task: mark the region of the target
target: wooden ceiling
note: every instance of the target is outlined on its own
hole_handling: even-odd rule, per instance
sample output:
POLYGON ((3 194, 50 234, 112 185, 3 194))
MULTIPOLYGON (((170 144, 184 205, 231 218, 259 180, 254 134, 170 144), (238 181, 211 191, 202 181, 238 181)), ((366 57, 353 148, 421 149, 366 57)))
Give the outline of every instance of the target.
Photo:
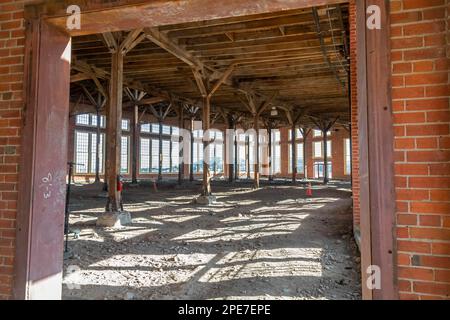
MULTIPOLYGON (((338 123, 345 124, 349 122, 348 76, 349 68, 349 51, 348 4, 340 4, 330 6, 290 11, 163 26, 156 28, 145 28, 134 31, 134 42, 124 60, 124 87, 146 92, 141 108, 163 101, 177 101, 186 105, 201 105, 201 95, 192 69, 200 69, 200 74, 212 88, 220 79, 223 83, 212 96, 212 110, 221 113, 245 113, 250 120, 250 111, 246 106, 248 95, 270 105, 261 115, 265 120, 270 118, 279 123, 288 123, 296 113, 304 114, 301 121, 305 124, 315 126, 311 119, 332 120, 339 117, 338 123), (271 115, 272 108, 278 109, 278 116, 271 115)), ((111 65, 111 54, 108 47, 108 36, 118 40, 127 38, 131 32, 120 32, 112 34, 82 36, 73 38, 73 56, 71 101, 79 106, 93 103, 86 91, 95 96, 98 90, 107 92, 107 82, 111 65)), ((124 108, 131 106, 129 95, 124 94, 124 108)))

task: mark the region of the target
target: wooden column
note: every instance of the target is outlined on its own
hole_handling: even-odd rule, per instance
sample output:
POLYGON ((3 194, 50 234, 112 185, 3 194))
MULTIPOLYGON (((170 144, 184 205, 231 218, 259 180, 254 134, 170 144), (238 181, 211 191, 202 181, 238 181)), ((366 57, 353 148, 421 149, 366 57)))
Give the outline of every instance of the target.
POLYGON ((292 182, 294 183, 296 182, 297 170, 297 162, 296 141, 296 128, 295 124, 293 124, 291 130, 291 157, 292 177, 292 182))
POLYGON ((132 184, 136 184, 138 183, 137 179, 138 171, 138 165, 139 143, 140 132, 139 119, 139 109, 137 105, 135 105, 134 108, 133 112, 132 131, 132 167, 131 165, 132 173, 132 184))
POLYGON ((159 144, 158 165, 158 181, 162 181, 162 172, 163 160, 162 145, 163 147, 162 138, 162 122, 163 121, 159 120, 159 134, 158 138, 159 144))
MULTIPOLYGON (((226 150, 231 154, 227 154, 228 162, 228 168, 229 182, 232 183, 235 175, 235 159, 237 158, 237 154, 235 152, 235 147, 227 146, 226 145, 226 150)), ((233 117, 229 114, 228 121, 228 129, 234 129, 235 125, 233 117)), ((234 145, 236 141, 235 132, 230 136, 225 140, 234 145)))
POLYGON ((237 129, 236 123, 235 121, 234 128, 234 177, 235 181, 237 181, 239 177, 239 173, 238 156, 238 136, 236 135, 237 129))
POLYGON ((361 220, 361 233, 363 289, 363 299, 381 299, 385 300, 398 299, 398 286, 397 263, 395 228, 396 201, 394 174, 394 141, 391 88, 391 67, 390 16, 389 12, 390 2, 386 0, 363 0, 356 1, 357 11, 357 47, 358 93, 358 121, 359 165, 361 220), (369 5, 377 5, 381 10, 381 29, 370 30, 366 26, 366 10, 369 5), (367 269, 371 265, 379 266, 381 273, 381 288, 371 290, 365 285, 368 276, 367 269))
POLYGON ((254 168, 254 188, 257 189, 260 187, 260 181, 259 164, 260 160, 259 153, 259 118, 258 114, 254 114, 254 128, 256 132, 256 139, 255 143, 256 147, 255 161, 254 168))
POLYGON ((101 133, 100 129, 101 125, 100 120, 100 115, 99 106, 97 106, 96 111, 97 120, 96 137, 96 160, 95 158, 96 163, 95 180, 96 184, 100 182, 100 143, 101 133))
POLYGON ((194 117, 191 117, 191 122, 190 126, 191 130, 190 131, 191 135, 190 150, 190 180, 191 182, 194 181, 194 117))
POLYGON ((269 181, 273 181, 273 177, 272 158, 272 126, 269 122, 268 129, 268 133, 269 139, 268 144, 268 148, 269 164, 268 162, 269 168, 269 178, 268 176, 269 181))
POLYGON ((329 180, 328 165, 328 137, 327 135, 329 130, 326 128, 322 130, 323 138, 323 149, 324 153, 323 157, 324 161, 324 175, 323 182, 324 184, 328 184, 329 180))
POLYGON ((208 132, 210 128, 210 97, 206 95, 203 99, 203 115, 202 119, 203 127, 203 132, 204 136, 203 141, 203 190, 202 195, 207 196, 211 195, 210 172, 209 164, 207 160, 209 156, 208 147, 210 143, 210 137, 208 132))
POLYGON ((124 54, 119 50, 118 50, 112 54, 112 61, 110 85, 109 100, 109 108, 107 123, 107 127, 109 144, 107 150, 108 185, 108 204, 106 210, 109 212, 119 212, 120 208, 120 196, 116 186, 118 177, 120 173, 120 158, 121 140, 122 132, 121 128, 122 114, 122 103, 123 81, 123 62, 124 54))
MULTIPOLYGON (((13 298, 20 300, 48 300, 61 299, 63 271, 63 248, 64 218, 67 166, 67 156, 69 125, 69 103, 70 81, 71 37, 43 21, 35 20, 26 20, 24 83, 26 93, 24 97, 22 141, 18 190, 16 233, 15 244, 13 298)), ((14 256, 14 247, 6 247, 7 253, 14 256)))
POLYGON ((184 152, 183 147, 182 147, 184 142, 181 133, 183 131, 184 127, 184 109, 183 105, 180 105, 179 112, 179 127, 180 131, 179 142, 179 152, 178 179, 178 183, 181 185, 184 179, 184 152))
POLYGON ((248 136, 246 136, 245 148, 246 150, 246 165, 247 175, 247 179, 249 179, 251 178, 250 171, 250 137, 248 136))

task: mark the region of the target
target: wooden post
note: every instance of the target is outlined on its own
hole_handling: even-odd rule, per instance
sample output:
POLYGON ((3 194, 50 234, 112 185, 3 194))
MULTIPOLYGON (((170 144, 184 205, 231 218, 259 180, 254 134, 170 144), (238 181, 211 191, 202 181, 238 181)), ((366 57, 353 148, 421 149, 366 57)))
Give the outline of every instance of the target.
POLYGON ((259 163, 260 162, 259 151, 259 119, 258 114, 254 114, 254 126, 256 133, 256 139, 255 143, 256 147, 255 161, 254 168, 254 188, 257 189, 260 187, 259 163))
POLYGON ((159 120, 159 135, 158 137, 159 141, 159 145, 158 170, 158 181, 162 181, 162 172, 163 160, 162 145, 163 147, 162 138, 162 122, 163 121, 159 120))
POLYGON ((191 133, 190 152, 190 180, 191 182, 194 181, 194 118, 192 115, 191 119, 191 123, 190 128, 191 128, 190 133, 191 133))
POLYGON ((291 130, 291 156, 292 176, 292 182, 295 183, 296 183, 297 170, 297 162, 296 141, 296 128, 295 124, 293 124, 291 130))
POLYGON ((307 149, 307 139, 311 131, 311 129, 306 128, 302 128, 301 131, 303 138, 303 158, 304 178, 307 179, 308 179, 308 174, 307 149))
POLYGON ((96 138, 96 159, 95 182, 98 183, 100 182, 100 139, 101 135, 100 128, 101 127, 100 120, 100 113, 99 109, 100 109, 99 105, 97 105, 96 112, 97 119, 96 138))
MULTIPOLYGON (((229 160, 228 168, 229 168, 228 172, 229 178, 229 182, 231 183, 233 182, 233 178, 235 174, 235 160, 237 156, 235 152, 235 148, 230 146, 226 146, 226 150, 231 154, 227 154, 228 162, 229 160)), ((230 130, 234 128, 235 127, 235 123, 232 115, 228 115, 228 127, 230 130)), ((236 137, 234 132, 232 135, 230 134, 229 138, 225 140, 231 143, 232 141, 235 146, 236 137)))
POLYGON ((14 258, 13 298, 19 300, 54 300, 61 299, 63 271, 63 241, 65 197, 66 187, 69 110, 71 44, 70 36, 43 21, 31 19, 23 23, 26 27, 24 67, 24 83, 27 94, 24 96, 23 123, 20 153, 21 157, 20 162, 17 209, 17 221, 10 220, 16 229, 15 248, 8 245, 1 253, 14 258))
POLYGON ((327 134, 329 130, 326 126, 322 131, 323 135, 323 142, 324 146, 323 147, 324 153, 323 157, 324 161, 324 181, 323 179, 324 184, 328 184, 329 180, 328 167, 328 154, 327 156, 328 151, 328 147, 327 142, 328 142, 328 138, 327 134))
POLYGON ((121 137, 122 103, 123 81, 123 62, 124 54, 119 50, 118 50, 112 54, 112 61, 110 87, 109 98, 108 127, 108 141, 109 139, 107 164, 108 170, 108 200, 107 211, 112 212, 119 212, 120 208, 120 196, 116 186, 119 173, 120 173, 120 159, 121 137))
POLYGON ((249 179, 251 178, 250 171, 250 137, 248 136, 246 136, 245 148, 246 150, 246 165, 247 175, 247 179, 249 179))
POLYGON ((137 179, 138 171, 138 163, 139 141, 140 134, 139 121, 139 109, 137 105, 135 105, 134 108, 133 112, 132 131, 132 184, 136 184, 138 183, 137 179))
POLYGON ((236 121, 234 124, 234 177, 235 181, 237 181, 239 176, 238 171, 239 173, 238 158, 238 137, 236 134, 237 130, 236 121))
POLYGON ((184 154, 182 146, 184 142, 181 133, 183 131, 184 127, 184 109, 183 105, 180 105, 179 116, 179 127, 180 131, 179 140, 179 162, 178 169, 179 167, 178 174, 178 183, 181 185, 184 179, 184 154))
POLYGON ((270 122, 268 125, 268 133, 269 139, 268 144, 268 148, 269 164, 268 162, 269 168, 269 178, 268 176, 269 181, 273 181, 273 177, 272 158, 272 126, 270 122))
POLYGON ((210 96, 203 96, 203 116, 202 120, 203 126, 203 135, 204 133, 203 142, 203 196, 207 196, 211 195, 211 190, 209 166, 208 161, 209 151, 208 147, 210 143, 210 137, 209 133, 210 125, 210 96))

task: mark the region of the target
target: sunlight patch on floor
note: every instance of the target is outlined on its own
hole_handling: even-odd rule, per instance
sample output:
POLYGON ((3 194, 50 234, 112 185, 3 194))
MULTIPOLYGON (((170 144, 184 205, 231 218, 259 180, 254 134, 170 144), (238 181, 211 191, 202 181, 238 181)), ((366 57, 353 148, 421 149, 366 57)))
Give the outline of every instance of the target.
POLYGON ((205 274, 200 279, 201 282, 218 282, 236 279, 242 279, 255 277, 263 273, 265 278, 276 277, 290 277, 297 276, 318 277, 322 277, 322 266, 321 261, 322 249, 318 248, 280 248, 282 249, 262 250, 249 250, 237 252, 230 252, 205 274))

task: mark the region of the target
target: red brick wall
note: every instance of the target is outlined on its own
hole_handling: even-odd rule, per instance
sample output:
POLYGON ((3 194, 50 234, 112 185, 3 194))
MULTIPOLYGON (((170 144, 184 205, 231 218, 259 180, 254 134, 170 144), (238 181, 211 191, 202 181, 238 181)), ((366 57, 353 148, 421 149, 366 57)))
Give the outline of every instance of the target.
POLYGON ((359 155, 358 126, 358 116, 357 93, 357 56, 356 15, 356 8, 355 1, 351 0, 349 8, 350 38, 350 81, 351 89, 350 87, 351 95, 351 127, 352 149, 352 178, 353 200, 353 221, 355 226, 359 226, 360 220, 359 181, 359 155))
POLYGON ((23 1, 15 1, 1 0, 0 5, 0 299, 10 298, 13 280, 15 225, 18 191, 18 166, 21 146, 20 135, 20 130, 22 123, 23 93, 24 30, 23 11, 23 1))
POLYGON ((450 114, 449 102, 448 53, 445 49, 448 20, 449 1, 441 0, 404 0, 391 2, 392 36, 392 72, 396 162, 395 166, 397 202, 397 224, 398 270, 400 293, 401 299, 449 298, 450 292, 450 138, 449 134, 450 114))
MULTIPOLYGON (((448 59, 445 55, 445 33, 448 28, 449 0, 392 0, 392 28, 393 104, 395 116, 396 184, 398 207, 397 219, 399 280, 401 298, 448 298, 450 283, 450 160, 448 59)), ((20 133, 23 103, 23 59, 24 47, 23 4, 33 2, 0 0, 0 299, 10 298, 13 278, 15 221, 17 202, 18 158, 20 154, 20 133)), ((357 144, 356 101, 355 90, 352 91, 352 120, 355 223, 359 222, 357 144)), ((352 23, 352 58, 355 57, 354 23, 352 23)), ((355 59, 352 59, 352 87, 356 75, 355 59)), ((354 10, 349 17, 354 21, 354 10)))

